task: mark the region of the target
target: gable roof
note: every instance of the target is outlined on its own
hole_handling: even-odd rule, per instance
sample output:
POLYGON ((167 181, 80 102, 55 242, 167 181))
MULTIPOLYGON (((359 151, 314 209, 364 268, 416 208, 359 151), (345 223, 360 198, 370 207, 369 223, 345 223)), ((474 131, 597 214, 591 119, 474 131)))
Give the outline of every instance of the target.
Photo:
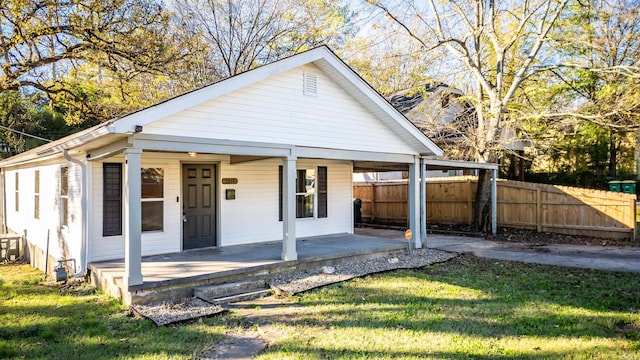
POLYGON ((306 64, 312 63, 343 88, 365 107, 381 120, 421 155, 441 156, 443 151, 356 73, 326 46, 321 46, 228 78, 137 111, 119 118, 113 119, 98 125, 1 161, 0 167, 31 161, 42 156, 58 154, 64 150, 70 150, 93 143, 99 146, 134 132, 137 126, 143 126, 152 122, 187 109, 267 78, 306 64))

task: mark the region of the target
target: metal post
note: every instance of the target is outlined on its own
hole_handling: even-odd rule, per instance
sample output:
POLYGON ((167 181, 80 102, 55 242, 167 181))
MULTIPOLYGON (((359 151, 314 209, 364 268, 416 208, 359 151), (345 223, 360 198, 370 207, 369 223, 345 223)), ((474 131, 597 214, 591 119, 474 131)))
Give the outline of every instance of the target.
POLYGON ((426 164, 424 163, 424 159, 421 158, 420 161, 420 236, 423 248, 427 248, 427 238, 426 229, 427 225, 426 212, 426 164))
POLYGON ((409 227, 412 233, 412 237, 416 248, 422 248, 422 243, 420 233, 420 208, 418 203, 420 198, 419 172, 420 162, 416 156, 413 163, 409 165, 409 192, 408 196, 409 214, 409 227))
POLYGON ((492 216, 491 220, 491 224, 492 234, 495 235, 497 234, 497 210, 498 212, 497 205, 497 182, 498 170, 493 168, 492 172, 491 193, 492 208, 491 215, 492 216))

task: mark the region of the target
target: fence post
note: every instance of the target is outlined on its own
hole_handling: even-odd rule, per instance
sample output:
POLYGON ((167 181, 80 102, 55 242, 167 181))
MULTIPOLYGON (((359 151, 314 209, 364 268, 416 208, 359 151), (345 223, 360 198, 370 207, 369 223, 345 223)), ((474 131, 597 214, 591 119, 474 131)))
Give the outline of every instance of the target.
POLYGON ((537 232, 542 232, 542 216, 541 212, 542 208, 541 203, 541 189, 538 187, 536 187, 536 226, 537 232))
POLYGON ((376 191, 376 184, 372 182, 371 187, 371 223, 374 223, 375 219, 375 211, 376 205, 375 200, 376 202, 376 195, 375 197, 376 191))
POLYGON ((630 214, 631 212, 631 221, 632 227, 631 240, 632 242, 636 240, 637 221, 636 214, 636 200, 634 199, 630 199, 630 203, 631 209, 630 214))
POLYGON ((468 223, 470 226, 473 222, 473 199, 474 195, 472 189, 471 177, 467 177, 466 181, 467 183, 467 203, 468 223))

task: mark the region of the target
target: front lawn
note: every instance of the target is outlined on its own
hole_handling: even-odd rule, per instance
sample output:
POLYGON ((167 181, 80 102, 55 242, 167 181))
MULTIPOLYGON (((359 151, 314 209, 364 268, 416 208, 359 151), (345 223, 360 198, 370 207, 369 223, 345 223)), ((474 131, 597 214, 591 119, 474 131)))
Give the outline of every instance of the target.
POLYGON ((43 273, 25 265, 0 265, 0 358, 51 359, 106 359, 119 358, 154 359, 190 359, 220 339, 225 332, 225 327, 214 323, 222 324, 221 318, 170 327, 158 327, 149 320, 130 317, 128 311, 117 301, 100 294, 90 287, 59 289, 56 284, 42 282, 43 273))
MULTIPOLYGON (((273 325, 279 336, 258 359, 513 359, 640 359, 640 274, 596 271, 508 262, 462 256, 448 262, 413 271, 403 270, 370 276, 312 291, 295 297, 303 309, 275 317, 265 308, 264 321, 279 321, 273 325)), ((132 318, 118 301, 107 298, 90 287, 60 289, 54 284, 41 282, 41 273, 24 265, 0 265, 0 358, 55 359, 183 359, 197 357, 203 350, 219 341, 227 331, 236 334, 252 324, 233 313, 170 327, 156 327, 150 320, 132 318)), ((255 306, 251 322, 260 318, 261 307, 255 306)))
POLYGON ((462 256, 445 263, 431 266, 418 271, 398 271, 364 278, 300 295, 299 302, 306 310, 277 327, 286 335, 261 355, 259 359, 369 359, 510 359, 514 358, 535 359, 640 359, 640 274, 606 272, 517 263, 462 256))

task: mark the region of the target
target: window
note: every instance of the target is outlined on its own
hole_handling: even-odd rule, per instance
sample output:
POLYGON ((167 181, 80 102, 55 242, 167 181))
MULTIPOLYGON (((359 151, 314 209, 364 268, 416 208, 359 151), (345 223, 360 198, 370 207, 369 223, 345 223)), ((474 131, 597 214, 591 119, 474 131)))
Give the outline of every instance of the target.
POLYGON ((450 94, 446 94, 442 96, 441 101, 441 107, 444 109, 448 108, 450 106, 451 102, 451 98, 450 94))
POLYGON ((142 202, 141 206, 142 218, 142 231, 163 231, 163 206, 164 202, 163 198, 164 178, 164 172, 162 168, 143 168, 141 175, 141 192, 142 202))
POLYGON ((17 171, 15 174, 15 211, 18 212, 19 210, 19 174, 17 171))
MULTIPOLYGON (((327 167, 319 167, 316 169, 297 169, 296 174, 296 218, 327 218, 327 167)), ((282 201, 283 189, 283 167, 279 166, 279 220, 282 221, 283 217, 283 205, 282 201)))
POLYGON ((34 218, 39 220, 40 216, 40 172, 39 170, 35 170, 34 179, 34 218))
POLYGON ((315 169, 298 169, 296 175, 296 218, 310 218, 314 217, 315 183, 316 174, 315 169))
POLYGON ((69 222, 68 201, 69 200, 68 195, 68 177, 69 171, 68 167, 61 167, 60 176, 60 204, 61 226, 68 226, 69 222))
POLYGON ((103 163, 103 236, 111 236, 122 235, 122 163, 103 163))

